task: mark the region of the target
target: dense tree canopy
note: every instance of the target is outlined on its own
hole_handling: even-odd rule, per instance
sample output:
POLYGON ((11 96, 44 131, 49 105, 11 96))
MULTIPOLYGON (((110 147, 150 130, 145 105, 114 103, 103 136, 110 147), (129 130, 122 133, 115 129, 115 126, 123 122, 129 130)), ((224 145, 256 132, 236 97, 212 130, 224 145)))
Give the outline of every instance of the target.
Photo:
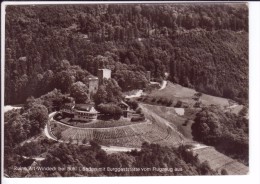
MULTIPOLYGON (((29 159, 22 159, 17 155, 35 156, 42 153, 46 153, 46 158, 42 161, 38 161, 38 166, 47 167, 63 167, 68 168, 62 171, 39 171, 35 172, 31 169, 27 174, 27 176, 42 176, 46 177, 61 176, 65 177, 74 176, 139 176, 163 176, 186 175, 213 175, 217 173, 210 168, 207 163, 200 163, 196 157, 194 156, 183 147, 176 148, 168 147, 164 147, 154 144, 143 143, 142 149, 139 151, 135 150, 130 152, 123 152, 108 154, 96 143, 92 141, 90 146, 59 143, 44 139, 39 141, 38 145, 34 143, 27 143, 15 149, 12 153, 13 157, 7 156, 5 158, 13 158, 6 161, 7 166, 19 166, 29 159), (105 168, 104 170, 91 172, 87 172, 81 169, 84 167, 87 168, 105 168), (148 170, 131 171, 132 168, 151 168, 148 170), (130 169, 121 172, 108 170, 107 168, 115 169, 130 169), (75 171, 67 169, 73 167, 77 168, 75 171), (156 170, 153 168, 161 168, 164 170, 156 170), (183 170, 181 172, 176 170, 176 168, 183 170), (34 145, 34 150, 30 148, 34 145)), ((22 172, 19 171, 13 172, 11 167, 6 171, 11 176, 21 176, 22 172)))
POLYGON ((152 78, 159 80, 163 79, 166 72, 170 73, 169 80, 186 86, 193 87, 202 92, 234 99, 244 103, 247 99, 248 77, 248 12, 246 4, 191 4, 187 5, 177 4, 150 4, 118 5, 112 4, 110 5, 67 5, 19 6, 8 6, 6 10, 6 28, 5 95, 5 104, 23 103, 30 96, 38 97, 55 88, 59 89, 64 93, 69 92, 71 85, 78 81, 83 81, 85 75, 91 74, 96 76, 98 68, 108 68, 112 70, 112 77, 116 80, 123 91, 147 86, 146 71, 151 71, 152 78))
POLYGON ((101 103, 109 103, 111 102, 116 103, 121 101, 122 99, 122 91, 120 87, 119 87, 117 82, 113 79, 104 79, 102 84, 100 84, 96 94, 94 96, 94 100, 96 105, 98 105, 101 103))
POLYGON ((22 109, 20 113, 18 115, 15 111, 13 115, 5 120, 7 122, 4 127, 5 135, 5 145, 12 146, 25 140, 31 137, 40 133, 46 124, 48 120, 48 112, 47 108, 43 105, 34 103, 32 103, 29 105, 31 106, 26 109, 22 109))
POLYGON ((81 82, 79 81, 77 82, 73 84, 72 84, 70 92, 71 96, 74 97, 76 103, 85 103, 89 100, 88 91, 88 87, 84 84, 81 82))
POLYGON ((114 104, 100 104, 97 106, 97 110, 101 113, 111 115, 117 115, 121 116, 123 113, 122 109, 118 106, 114 104))
POLYGON ((195 139, 204 143, 215 146, 219 151, 223 152, 248 164, 248 155, 249 137, 248 132, 249 134, 248 120, 243 116, 233 114, 228 112, 224 112, 216 107, 211 107, 207 108, 204 108, 196 115, 195 122, 192 126, 192 133, 195 139))

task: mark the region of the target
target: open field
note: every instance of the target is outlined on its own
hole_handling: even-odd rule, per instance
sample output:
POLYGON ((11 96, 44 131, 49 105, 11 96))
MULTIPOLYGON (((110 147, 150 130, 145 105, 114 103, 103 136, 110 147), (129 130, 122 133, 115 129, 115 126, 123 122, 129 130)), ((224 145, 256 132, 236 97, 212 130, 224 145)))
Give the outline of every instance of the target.
POLYGON ((227 109, 231 107, 231 111, 235 113, 237 113, 241 110, 243 106, 242 105, 238 105, 235 107, 233 106, 237 104, 234 101, 224 98, 203 94, 200 97, 196 96, 198 93, 196 90, 184 87, 178 84, 174 84, 170 82, 168 82, 166 87, 164 89, 160 90, 155 90, 146 96, 142 96, 145 100, 142 102, 157 105, 161 103, 161 101, 165 101, 166 106, 175 106, 179 100, 180 101, 182 102, 184 106, 190 107, 194 106, 196 102, 200 102, 202 106, 216 105, 222 108, 223 109, 227 109), (167 104, 167 101, 172 102, 167 104))

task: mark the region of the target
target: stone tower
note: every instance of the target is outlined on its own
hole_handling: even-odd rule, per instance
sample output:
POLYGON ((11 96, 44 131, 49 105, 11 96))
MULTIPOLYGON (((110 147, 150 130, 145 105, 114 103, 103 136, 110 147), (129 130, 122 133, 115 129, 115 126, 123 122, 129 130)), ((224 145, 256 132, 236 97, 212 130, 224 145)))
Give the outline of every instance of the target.
POLYGON ((94 94, 97 92, 99 84, 99 79, 96 77, 89 77, 88 80, 88 90, 89 98, 92 99, 94 94))
POLYGON ((101 84, 103 81, 103 79, 106 79, 104 78, 109 79, 111 78, 111 70, 109 69, 99 69, 98 72, 98 78, 101 84))

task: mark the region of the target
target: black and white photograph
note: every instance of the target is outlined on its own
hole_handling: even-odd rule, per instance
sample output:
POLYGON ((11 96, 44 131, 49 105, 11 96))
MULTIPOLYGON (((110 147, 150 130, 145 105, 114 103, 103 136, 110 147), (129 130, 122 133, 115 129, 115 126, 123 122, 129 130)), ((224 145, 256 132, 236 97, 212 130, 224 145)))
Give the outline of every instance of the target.
POLYGON ((3 167, 4 177, 9 178, 83 177, 152 176, 248 175, 249 171, 249 11, 247 3, 212 3, 207 2, 191 3, 103 3, 84 4, 11 4, 5 6, 3 72, 4 90, 3 123, 3 167))

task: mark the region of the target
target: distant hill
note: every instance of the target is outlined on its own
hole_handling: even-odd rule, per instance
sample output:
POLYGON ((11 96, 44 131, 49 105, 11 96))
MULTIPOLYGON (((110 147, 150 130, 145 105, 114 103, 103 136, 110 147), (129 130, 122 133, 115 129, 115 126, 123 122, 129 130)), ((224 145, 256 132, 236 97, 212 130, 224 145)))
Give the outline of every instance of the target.
MULTIPOLYGON (((5 77, 5 104, 23 103, 29 95, 37 97, 55 88, 63 88, 70 85, 59 85, 61 77, 68 76, 62 81, 77 81, 82 80, 80 73, 96 75, 99 68, 108 68, 112 70, 112 76, 124 91, 145 87, 147 84, 146 71, 151 71, 152 79, 159 81, 163 79, 165 72, 170 73, 169 80, 182 85, 194 88, 199 91, 218 96, 222 96, 236 100, 242 103, 246 103, 248 98, 248 9, 246 4, 160 4, 115 5, 53 5, 31 6, 8 6, 6 10, 6 46, 5 77), (66 68, 64 60, 68 60, 70 65, 79 65, 79 68, 66 68)), ((70 90, 62 89, 64 93, 70 90)))

